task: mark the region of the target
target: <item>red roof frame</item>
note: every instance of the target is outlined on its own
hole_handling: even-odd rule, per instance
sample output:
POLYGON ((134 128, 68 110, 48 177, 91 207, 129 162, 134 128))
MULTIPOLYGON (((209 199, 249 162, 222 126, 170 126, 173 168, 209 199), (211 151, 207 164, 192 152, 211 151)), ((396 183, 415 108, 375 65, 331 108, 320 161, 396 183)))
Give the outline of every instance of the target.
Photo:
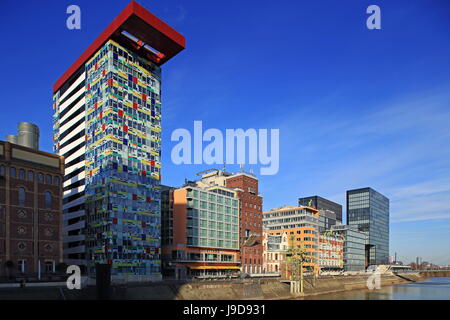
POLYGON ((144 8, 136 2, 132 0, 127 6, 69 68, 53 85, 53 92, 56 93, 67 80, 84 64, 118 31, 126 31, 143 41, 163 54, 157 65, 162 65, 185 48, 185 37, 144 8))

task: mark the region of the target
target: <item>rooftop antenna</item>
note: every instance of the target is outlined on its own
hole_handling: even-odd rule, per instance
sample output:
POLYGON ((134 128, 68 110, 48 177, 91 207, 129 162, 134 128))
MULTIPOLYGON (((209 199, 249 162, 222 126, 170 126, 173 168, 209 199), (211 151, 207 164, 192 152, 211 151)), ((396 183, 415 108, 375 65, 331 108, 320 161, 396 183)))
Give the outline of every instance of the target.
POLYGON ((240 172, 243 173, 244 171, 244 166, 241 162, 240 167, 240 172))
POLYGON ((226 172, 226 161, 224 161, 223 172, 226 172))
POLYGON ((253 175, 254 175, 253 168, 250 169, 250 174, 253 175))

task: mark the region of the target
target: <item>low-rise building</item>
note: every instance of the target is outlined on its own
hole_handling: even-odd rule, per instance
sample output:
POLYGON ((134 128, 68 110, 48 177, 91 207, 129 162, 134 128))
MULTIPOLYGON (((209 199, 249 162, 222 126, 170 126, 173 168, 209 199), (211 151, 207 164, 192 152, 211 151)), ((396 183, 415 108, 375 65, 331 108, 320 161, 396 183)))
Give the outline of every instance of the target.
POLYGON ((332 230, 321 233, 319 239, 319 265, 321 272, 328 271, 340 271, 344 269, 344 237, 338 232, 332 230))
POLYGON ((268 233, 264 232, 263 237, 263 272, 266 274, 275 274, 280 275, 283 269, 283 265, 286 261, 286 255, 289 248, 288 236, 286 232, 280 235, 275 235, 268 233))
POLYGON ((14 143, 0 141, 0 277, 7 276, 22 275, 30 277, 38 277, 47 273, 53 273, 59 263, 63 262, 62 203, 64 164, 63 157, 37 150, 38 143, 20 135, 17 140, 14 135, 7 138, 14 143), (29 144, 20 142, 28 140, 29 144))

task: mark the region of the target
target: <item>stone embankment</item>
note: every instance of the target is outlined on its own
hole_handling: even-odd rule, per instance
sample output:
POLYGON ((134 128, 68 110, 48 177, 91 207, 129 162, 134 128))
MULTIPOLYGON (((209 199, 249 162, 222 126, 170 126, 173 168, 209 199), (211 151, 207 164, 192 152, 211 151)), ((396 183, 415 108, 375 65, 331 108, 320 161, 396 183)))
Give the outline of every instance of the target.
MULTIPOLYGON (((180 284, 181 283, 156 283, 149 286, 130 287, 126 288, 124 292, 126 299, 166 299, 189 300, 242 300, 265 299, 291 299, 296 297, 290 293, 290 284, 276 279, 245 279, 247 280, 225 282, 221 281, 196 282, 180 284)), ((358 275, 356 276, 346 276, 324 277, 315 279, 311 278, 305 279, 304 286, 305 295, 311 295, 367 288, 367 280, 370 275, 358 275)), ((381 275, 381 286, 393 285, 425 280, 426 278, 418 274, 397 275, 381 275)))
MULTIPOLYGON (((277 299, 294 299, 299 297, 290 293, 290 284, 276 279, 242 279, 244 280, 191 282, 184 283, 176 281, 170 281, 112 286, 111 299, 166 300, 254 300, 277 299)), ((6 288, 0 289, 0 300, 21 299, 62 299, 69 300, 86 299, 91 300, 96 299, 96 286, 87 286, 80 290, 69 290, 63 286, 53 288, 44 287, 6 288)), ((343 276, 334 276, 315 278, 306 278, 304 282, 305 295, 313 295, 345 291, 357 289, 367 289, 367 280, 370 275, 343 276)), ((401 275, 395 275, 385 274, 381 276, 381 286, 393 285, 425 280, 427 275, 416 273, 408 273, 401 275)))

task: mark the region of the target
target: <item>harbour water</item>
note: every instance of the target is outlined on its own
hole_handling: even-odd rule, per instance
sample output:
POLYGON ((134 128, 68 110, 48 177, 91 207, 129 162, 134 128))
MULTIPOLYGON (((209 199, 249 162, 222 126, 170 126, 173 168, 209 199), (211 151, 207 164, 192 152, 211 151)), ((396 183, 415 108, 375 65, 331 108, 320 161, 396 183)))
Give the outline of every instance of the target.
POLYGON ((399 285, 387 286, 377 290, 357 290, 325 294, 314 296, 310 296, 303 298, 306 300, 450 300, 450 277, 436 277, 425 281, 399 285))

